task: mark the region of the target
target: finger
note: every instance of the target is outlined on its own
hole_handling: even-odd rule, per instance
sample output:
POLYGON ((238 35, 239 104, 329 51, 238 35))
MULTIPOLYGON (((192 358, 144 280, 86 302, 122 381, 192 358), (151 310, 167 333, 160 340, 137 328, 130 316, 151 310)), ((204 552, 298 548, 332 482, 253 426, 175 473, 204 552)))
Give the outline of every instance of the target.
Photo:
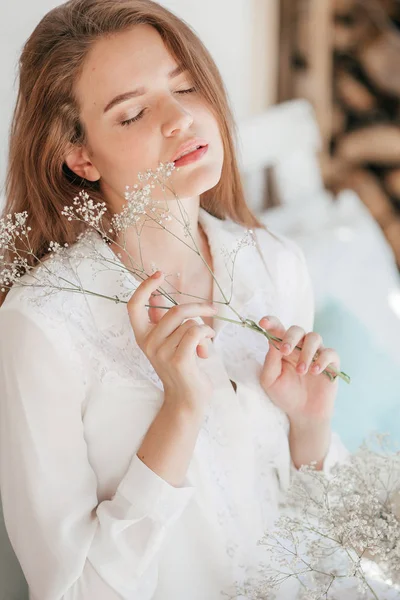
POLYGON ((163 280, 163 272, 158 271, 139 284, 137 288, 133 293, 127 304, 128 313, 135 337, 138 341, 144 338, 149 329, 149 318, 148 311, 145 305, 148 304, 149 300, 150 294, 156 290, 163 280))
MULTIPOLYGON (((201 358, 205 359, 209 357, 208 352, 208 345, 205 340, 202 340, 198 345, 196 349, 197 355, 201 358)), ((208 335, 207 338, 209 337, 208 335)))
POLYGON ((210 335, 208 330, 211 329, 206 325, 197 325, 196 327, 192 327, 187 330, 183 336, 182 339, 176 349, 175 354, 173 360, 180 363, 195 355, 197 347, 201 341, 205 340, 206 335, 210 335))
POLYGON ((161 320, 168 311, 174 305, 171 300, 156 290, 149 297, 148 302, 149 306, 148 313, 148 317, 151 323, 156 324, 161 320), (161 307, 165 306, 165 308, 154 308, 162 306, 161 307))
POLYGON ((314 358, 316 353, 320 351, 321 348, 323 348, 322 343, 322 337, 317 332, 311 332, 306 334, 302 343, 302 349, 297 359, 297 363, 296 370, 298 373, 303 375, 307 373, 314 358))
MULTIPOLYGON (((277 317, 271 315, 263 317, 259 322, 259 325, 269 333, 275 337, 282 339, 286 331, 286 329, 277 317)), ((269 341, 270 345, 275 346, 279 345, 279 342, 275 341, 269 341)))
POLYGON ((197 355, 201 358, 208 358, 209 354, 209 348, 210 348, 208 339, 209 340, 210 340, 215 336, 215 332, 213 329, 212 333, 206 335, 204 340, 201 341, 198 345, 196 349, 197 355))
POLYGON ((303 328, 294 325, 289 328, 284 335, 282 339, 281 345, 281 349, 282 353, 286 356, 290 354, 294 351, 295 347, 299 345, 299 344, 303 339, 305 335, 305 331, 303 328))
MULTIPOLYGON (((158 355, 163 357, 164 359, 168 359, 176 350, 186 332, 192 327, 199 327, 204 328, 205 336, 210 338, 215 335, 215 331, 207 325, 199 325, 194 319, 189 319, 181 325, 167 338, 158 351, 158 355)), ((208 358, 207 341, 204 340, 198 344, 197 351, 200 358, 208 358)))
POLYGON ((161 319, 155 328, 148 335, 147 343, 149 350, 155 352, 169 335, 170 336, 186 319, 197 317, 215 315, 216 310, 207 303, 205 302, 197 302, 195 303, 187 303, 174 306, 166 311, 166 313, 161 319))
POLYGON ((272 333, 277 337, 281 337, 280 347, 283 354, 286 355, 290 354, 298 343, 305 335, 305 331, 301 328, 297 326, 292 326, 287 330, 276 316, 269 316, 267 317, 263 317, 259 322, 260 325, 270 333, 272 333))
POLYGON ((268 331, 275 332, 278 334, 284 332, 286 332, 286 329, 278 318, 274 316, 271 315, 263 317, 259 322, 259 325, 268 331))
POLYGON ((337 370, 340 371, 340 358, 338 354, 334 349, 330 348, 323 348, 314 364, 310 369, 311 374, 318 374, 327 369, 327 367, 332 366, 337 370), (318 370, 314 368, 314 367, 318 367, 318 370))

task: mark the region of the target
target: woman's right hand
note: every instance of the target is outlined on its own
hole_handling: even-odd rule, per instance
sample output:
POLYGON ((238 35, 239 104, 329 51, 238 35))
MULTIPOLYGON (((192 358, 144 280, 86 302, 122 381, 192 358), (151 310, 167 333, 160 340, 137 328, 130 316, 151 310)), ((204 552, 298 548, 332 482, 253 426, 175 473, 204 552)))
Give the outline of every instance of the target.
POLYGON ((167 310, 152 308, 147 311, 146 304, 159 305, 159 300, 162 296, 151 296, 163 280, 163 273, 156 272, 141 283, 132 295, 127 304, 128 313, 137 343, 153 366, 164 386, 164 403, 169 403, 179 408, 187 408, 199 410, 205 407, 208 397, 213 392, 211 382, 207 375, 198 368, 196 354, 201 358, 207 358, 207 339, 215 336, 215 332, 210 326, 198 324, 192 317, 211 316, 217 311, 205 302, 195 302, 176 305, 167 310), (156 278, 157 273, 161 274, 156 278))

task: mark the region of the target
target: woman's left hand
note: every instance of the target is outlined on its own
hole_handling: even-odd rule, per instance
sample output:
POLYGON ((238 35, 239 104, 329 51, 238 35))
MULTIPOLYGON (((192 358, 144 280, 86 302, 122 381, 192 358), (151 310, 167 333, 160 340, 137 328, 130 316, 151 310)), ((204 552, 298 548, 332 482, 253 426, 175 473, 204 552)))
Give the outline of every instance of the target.
POLYGON ((260 379, 261 385, 272 401, 286 413, 292 422, 304 423, 322 421, 329 421, 333 415, 334 403, 338 387, 337 377, 333 382, 322 370, 329 370, 328 365, 340 370, 340 358, 335 350, 323 346, 321 336, 315 332, 306 333, 300 326, 292 326, 287 330, 275 316, 268 316, 261 319, 258 324, 273 335, 282 339, 282 342, 274 342, 280 349, 276 349, 270 342, 260 379), (320 367, 319 371, 315 371, 312 364, 320 367), (290 350, 285 347, 286 343, 290 343, 290 350), (314 357, 317 352, 317 359, 312 363, 314 357), (301 350, 296 349, 295 346, 301 346, 301 350))

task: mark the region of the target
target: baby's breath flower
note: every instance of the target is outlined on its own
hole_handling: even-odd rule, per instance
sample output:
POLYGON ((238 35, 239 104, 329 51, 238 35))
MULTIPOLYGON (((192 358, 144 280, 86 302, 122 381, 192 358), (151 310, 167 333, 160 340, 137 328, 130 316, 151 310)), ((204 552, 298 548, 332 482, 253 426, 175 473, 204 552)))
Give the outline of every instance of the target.
POLYGON ((61 214, 66 217, 70 221, 75 220, 82 221, 88 224, 88 225, 97 229, 101 228, 102 224, 102 216, 107 212, 106 203, 104 202, 95 202, 91 199, 86 191, 82 190, 73 200, 73 206, 65 206, 61 214))
MULTIPOLYGON (((245 590, 246 597, 263 600, 269 599, 271 591, 289 577, 301 578, 306 565, 310 586, 303 586, 303 598, 318 600, 326 595, 326 589, 336 577, 358 577, 362 588, 366 588, 361 556, 368 552, 382 568, 389 579, 400 579, 400 493, 395 489, 382 489, 382 474, 390 470, 398 474, 396 485, 400 488, 400 457, 398 452, 395 459, 383 457, 361 448, 360 452, 347 464, 334 467, 332 478, 327 479, 323 472, 316 471, 315 464, 303 466, 294 478, 287 497, 287 513, 283 512, 277 521, 275 532, 268 532, 259 543, 274 554, 274 563, 281 566, 281 572, 265 571, 264 585, 249 582, 245 590), (331 565, 332 551, 340 555, 340 560, 331 565), (285 540, 285 545, 274 542, 285 540)), ((86 230, 78 235, 76 241, 86 243, 85 250, 50 240, 47 250, 50 255, 45 262, 38 260, 36 271, 46 296, 61 290, 90 294, 91 290, 82 290, 78 277, 69 280, 63 276, 61 284, 51 267, 55 259, 68 273, 87 256, 105 267, 94 247, 93 229, 100 233, 107 244, 111 241, 107 234, 117 233, 143 221, 162 227, 173 219, 167 202, 152 200, 152 189, 159 184, 164 191, 167 180, 175 169, 174 163, 160 163, 156 170, 148 169, 137 176, 142 185, 125 186, 125 204, 121 212, 110 218, 111 227, 106 233, 102 228, 103 217, 107 210, 105 202, 94 202, 83 189, 73 200, 72 206, 65 206, 61 214, 69 220, 83 221, 87 226, 86 230)), ((26 255, 30 254, 28 216, 27 211, 7 216, 0 220, 0 250, 9 251, 16 256, 7 264, 1 251, 0 288, 2 292, 14 285, 20 285, 21 275, 31 269, 26 255), (26 248, 26 254, 20 249, 24 243, 26 248)), ((240 249, 256 246, 254 231, 248 228, 231 249, 221 248, 233 286, 235 262, 240 249)), ((187 215, 182 207, 182 218, 183 242, 199 254, 187 215)), ((225 301, 238 318, 237 324, 244 324, 255 331, 261 330, 251 320, 243 318, 231 305, 225 293, 220 289, 225 301)), ((123 301, 118 295, 110 295, 109 299, 116 303, 123 301)), ((118 267, 124 269, 121 253, 116 253, 120 260, 118 267)), ((146 275, 142 264, 137 270, 140 276, 146 275)), ((150 262, 151 272, 158 270, 157 264, 150 262)), ((160 293, 176 303, 172 296, 160 291, 160 293)), ((385 439, 381 435, 377 440, 382 443, 385 439)))
POLYGON ((360 592, 371 590, 366 578, 371 575, 371 560, 375 566, 374 578, 387 583, 400 592, 400 451, 392 452, 386 444, 387 434, 371 434, 369 443, 376 441, 380 451, 374 451, 365 440, 357 452, 350 456, 346 462, 335 464, 329 477, 322 471, 315 471, 315 465, 304 465, 294 474, 283 509, 284 513, 276 520, 274 531, 268 531, 259 542, 280 566, 280 571, 267 569, 264 581, 265 590, 280 586, 282 572, 290 572, 290 577, 300 578, 300 574, 307 571, 307 577, 302 579, 307 598, 325 599, 329 590, 346 578, 355 578, 360 592))
POLYGON ((32 228, 26 226, 28 215, 27 210, 20 213, 9 214, 4 218, 0 219, 0 249, 4 249, 7 248, 14 243, 16 237, 26 236, 28 231, 32 228))
POLYGON ((146 171, 142 173, 143 172, 138 172, 138 179, 141 181, 145 181, 152 180, 158 182, 162 181, 167 178, 171 176, 172 172, 175 168, 175 163, 162 163, 161 161, 155 171, 150 169, 146 169, 146 171))
MULTIPOLYGON (((139 237, 144 224, 159 227, 172 234, 195 252, 206 262, 199 249, 195 236, 191 230, 190 220, 172 185, 167 185, 167 180, 175 169, 175 163, 160 163, 155 170, 149 169, 138 174, 138 179, 143 185, 134 184, 133 189, 126 185, 124 194, 125 204, 120 212, 110 216, 107 232, 103 230, 103 216, 107 211, 106 202, 94 202, 85 190, 81 190, 71 206, 65 205, 60 214, 70 221, 80 221, 87 225, 85 232, 93 230, 100 234, 106 244, 113 243, 121 247, 118 240, 120 231, 125 233, 129 227, 134 226, 139 237), (152 191, 156 185, 160 186, 163 192, 167 189, 171 191, 180 210, 175 215, 170 209, 166 200, 153 200, 152 191), (183 238, 178 236, 168 228, 168 223, 173 219, 182 227, 183 238)), ((247 229, 243 235, 237 239, 235 246, 229 249, 221 248, 231 283, 230 295, 223 290, 214 276, 213 278, 222 295, 223 301, 232 311, 238 319, 237 323, 260 333, 273 344, 280 340, 263 329, 253 320, 243 318, 231 305, 230 299, 232 295, 235 263, 239 251, 246 246, 255 246, 256 242, 253 229, 247 229)), ((17 246, 21 248, 20 242, 25 242, 31 227, 26 227, 27 213, 21 213, 13 216, 9 215, 0 223, 0 248, 12 252, 17 238, 17 246)), ((17 252, 18 258, 17 264, 5 264, 2 259, 2 270, 0 274, 0 285, 6 286, 18 280, 29 267, 21 252, 17 252)), ((59 242, 49 242, 48 253, 58 257, 62 263, 68 261, 74 256, 74 251, 66 253, 61 251, 69 249, 67 243, 61 248, 59 242)), ((146 275, 143 265, 132 264, 132 270, 142 278, 146 275)), ((349 376, 341 372, 336 374, 350 384, 349 376)), ((164 293, 167 299, 173 300, 172 295, 164 293)), ((333 374, 324 371, 331 379, 333 374)), ((80 241, 81 234, 79 234, 76 241, 80 241)), ((31 255, 31 259, 39 260, 31 255)), ((176 293, 184 293, 176 289, 176 293)), ((31 252, 29 248, 25 252, 31 252)))
POLYGON ((28 214, 26 210, 20 213, 9 214, 0 220, 0 249, 2 252, 0 266, 0 281, 1 291, 3 292, 10 288, 16 280, 17 282, 22 274, 29 269, 29 263, 27 257, 30 253, 29 238, 28 232, 32 229, 27 225, 28 214), (10 264, 4 261, 5 256, 3 252, 10 251, 14 258, 10 264))

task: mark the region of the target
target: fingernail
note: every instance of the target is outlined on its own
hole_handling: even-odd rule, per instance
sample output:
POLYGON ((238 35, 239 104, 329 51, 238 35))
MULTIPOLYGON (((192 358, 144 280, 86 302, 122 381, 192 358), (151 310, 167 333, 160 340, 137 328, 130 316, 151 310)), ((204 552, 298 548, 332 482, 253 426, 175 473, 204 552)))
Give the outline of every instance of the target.
POLYGON ((285 343, 284 345, 283 343, 282 350, 285 352, 289 352, 291 349, 291 345, 287 343, 285 343))
POLYGON ((159 270, 155 272, 151 277, 154 279, 160 278, 162 275, 162 271, 159 271, 159 270))
POLYGON ((312 370, 314 373, 318 373, 321 369, 320 365, 314 365, 312 366, 312 370))

